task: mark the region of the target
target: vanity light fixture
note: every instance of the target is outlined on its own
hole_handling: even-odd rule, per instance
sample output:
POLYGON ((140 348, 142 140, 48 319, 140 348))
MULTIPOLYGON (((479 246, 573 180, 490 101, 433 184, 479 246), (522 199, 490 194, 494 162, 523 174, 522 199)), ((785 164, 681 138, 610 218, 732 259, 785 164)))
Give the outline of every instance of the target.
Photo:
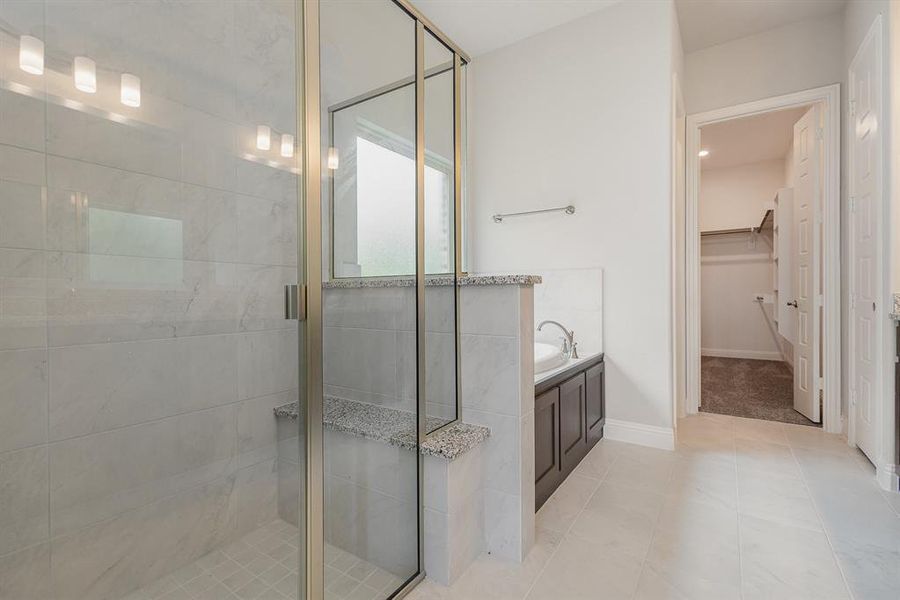
POLYGON ((140 107, 141 103, 141 82, 138 76, 128 73, 122 73, 121 78, 120 100, 122 104, 131 107, 140 107))
POLYGON ((96 70, 96 63, 92 59, 82 56, 78 56, 74 58, 74 77, 75 87, 79 90, 86 93, 96 93, 97 89, 96 70))
POLYGON ((271 147, 271 131, 269 127, 264 125, 257 126, 257 138, 256 145, 257 149, 268 151, 271 147))
POLYGON ((282 157, 288 158, 293 157, 294 153, 294 139, 293 135, 287 134, 282 134, 281 139, 281 148, 280 152, 282 157))
POLYGON ((44 43, 39 39, 35 37, 23 34, 20 38, 19 59, 19 66, 21 70, 34 75, 42 75, 44 72, 44 43))
POLYGON ((709 155, 709 150, 703 149, 698 152, 698 156, 701 158, 703 158, 709 155))
POLYGON ((331 170, 336 170, 339 166, 339 156, 337 148, 333 147, 329 147, 327 157, 327 168, 331 170))

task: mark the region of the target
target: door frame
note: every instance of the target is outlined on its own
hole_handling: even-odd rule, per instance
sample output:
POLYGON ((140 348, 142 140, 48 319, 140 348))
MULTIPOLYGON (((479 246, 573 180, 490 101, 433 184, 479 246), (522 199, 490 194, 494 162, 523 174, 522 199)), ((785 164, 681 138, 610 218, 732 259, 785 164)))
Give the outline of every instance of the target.
POLYGON ((840 83, 712 110, 687 116, 686 128, 685 287, 686 384, 685 413, 698 413, 700 396, 700 241, 699 218, 700 164, 698 154, 700 147, 700 130, 702 126, 743 117, 818 103, 822 108, 823 119, 824 173, 823 199, 820 217, 823 223, 822 263, 823 281, 822 305, 823 309, 822 355, 820 359, 823 373, 823 430, 830 433, 841 433, 843 426, 841 414, 841 386, 840 221, 840 83))

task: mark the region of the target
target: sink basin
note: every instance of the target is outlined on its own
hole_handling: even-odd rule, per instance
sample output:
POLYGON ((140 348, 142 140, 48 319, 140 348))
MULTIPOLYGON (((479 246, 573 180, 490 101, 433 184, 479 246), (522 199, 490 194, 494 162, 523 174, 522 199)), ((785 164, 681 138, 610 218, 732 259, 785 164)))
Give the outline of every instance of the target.
POLYGON ((539 373, 547 371, 563 365, 567 360, 560 348, 553 345, 539 342, 535 342, 534 347, 534 369, 535 373, 539 373))

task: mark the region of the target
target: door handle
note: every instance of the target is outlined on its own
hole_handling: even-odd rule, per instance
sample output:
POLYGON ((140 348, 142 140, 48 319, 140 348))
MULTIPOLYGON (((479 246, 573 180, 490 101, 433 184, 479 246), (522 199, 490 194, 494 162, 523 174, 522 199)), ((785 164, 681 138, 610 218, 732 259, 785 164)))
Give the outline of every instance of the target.
POLYGON ((294 320, 305 321, 307 317, 306 294, 306 286, 301 284, 289 284, 285 286, 285 319, 290 320, 294 320))
POLYGON ((795 300, 793 301, 785 303, 788 305, 786 306, 791 306, 795 308, 798 308, 798 302, 795 300))

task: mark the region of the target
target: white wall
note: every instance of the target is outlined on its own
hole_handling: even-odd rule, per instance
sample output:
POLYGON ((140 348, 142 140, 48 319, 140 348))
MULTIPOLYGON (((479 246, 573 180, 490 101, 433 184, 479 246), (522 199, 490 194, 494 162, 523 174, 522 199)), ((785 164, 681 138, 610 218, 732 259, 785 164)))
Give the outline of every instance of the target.
POLYGON ((800 22, 690 53, 685 56, 685 99, 688 115, 713 109, 836 83, 844 80, 843 59, 844 55, 842 15, 838 13, 825 18, 800 22))
POLYGON ((605 350, 607 357, 608 410, 611 418, 667 428, 672 427, 671 270, 671 83, 674 9, 671 2, 625 2, 473 60, 471 73, 470 158, 470 236, 474 271, 525 271, 564 268, 602 268, 604 274, 605 350), (573 202, 579 211, 573 216, 558 214, 512 220, 499 225, 492 222, 492 213, 561 205, 573 202))
POLYGON ((677 418, 685 413, 686 383, 686 322, 684 317, 686 313, 685 280, 685 213, 686 209, 685 168, 685 154, 686 138, 685 117, 686 113, 683 90, 684 68, 684 54, 681 39, 680 26, 676 15, 672 20, 673 29, 672 68, 673 72, 672 125, 672 149, 674 170, 672 174, 672 236, 673 242, 672 255, 673 375, 672 380, 674 397, 673 418, 677 425, 677 418))
POLYGON ((772 207, 776 191, 784 185, 785 171, 783 158, 725 168, 703 170, 700 179, 700 193, 699 216, 701 231, 710 230, 758 226, 766 210, 772 207))
MULTIPOLYGON (((701 246, 701 347, 703 355, 779 360, 781 356, 772 303, 762 305, 754 300, 758 294, 768 298, 774 293, 771 236, 752 236, 748 233, 703 238, 701 246)), ((703 170, 701 175, 699 215, 701 231, 757 226, 767 208, 771 207, 776 192, 784 183, 784 159, 766 161, 725 168, 703 170)))
POLYGON ((758 294, 770 299, 773 292, 773 262, 767 246, 760 240, 754 248, 747 248, 748 233, 707 240, 702 244, 701 271, 701 355, 773 360, 782 360, 771 301, 761 304, 754 299, 758 294))

